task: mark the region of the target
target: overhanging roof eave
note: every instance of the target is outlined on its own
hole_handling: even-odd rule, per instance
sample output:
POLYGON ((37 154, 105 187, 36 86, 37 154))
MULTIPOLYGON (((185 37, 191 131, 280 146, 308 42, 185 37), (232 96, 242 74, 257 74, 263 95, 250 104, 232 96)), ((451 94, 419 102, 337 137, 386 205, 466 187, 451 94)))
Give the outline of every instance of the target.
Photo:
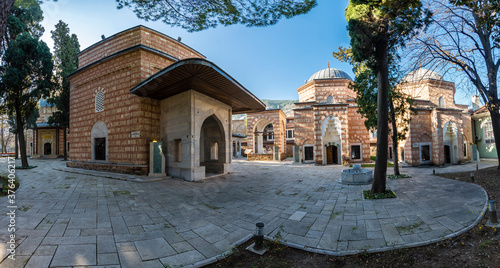
MULTIPOLYGON (((210 71, 217 75, 217 78, 223 78, 224 88, 228 88, 231 91, 238 91, 243 93, 243 100, 234 98, 240 102, 243 102, 249 106, 250 110, 264 110, 265 106, 263 102, 245 88, 237 81, 224 71, 213 63, 207 60, 198 58, 191 58, 189 59, 181 60, 161 70, 147 79, 138 84, 131 89, 130 88, 130 93, 140 96, 155 98, 155 94, 157 95, 161 88, 158 86, 163 79, 162 78, 177 70, 183 69, 183 71, 189 72, 188 68, 190 65, 197 66, 203 66, 208 67, 210 71)), ((161 86, 169 86, 171 82, 164 82, 161 86)), ((221 88, 217 88, 226 94, 230 93, 221 88)), ((244 112, 240 108, 234 111, 244 112)), ((190 79, 188 76, 184 79, 190 79)), ((210 83, 212 81, 206 81, 210 83)))

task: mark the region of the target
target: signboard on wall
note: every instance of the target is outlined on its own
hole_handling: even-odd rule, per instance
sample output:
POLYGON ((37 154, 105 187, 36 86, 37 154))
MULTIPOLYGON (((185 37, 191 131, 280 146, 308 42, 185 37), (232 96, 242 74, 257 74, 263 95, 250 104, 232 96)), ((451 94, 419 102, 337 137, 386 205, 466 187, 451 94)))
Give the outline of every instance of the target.
POLYGON ((419 146, 419 144, 417 143, 413 143, 413 148, 418 148, 419 146))
POLYGON ((140 131, 131 131, 131 138, 140 138, 140 131))
POLYGON ((52 135, 43 135, 43 139, 46 140, 51 140, 52 139, 52 135))

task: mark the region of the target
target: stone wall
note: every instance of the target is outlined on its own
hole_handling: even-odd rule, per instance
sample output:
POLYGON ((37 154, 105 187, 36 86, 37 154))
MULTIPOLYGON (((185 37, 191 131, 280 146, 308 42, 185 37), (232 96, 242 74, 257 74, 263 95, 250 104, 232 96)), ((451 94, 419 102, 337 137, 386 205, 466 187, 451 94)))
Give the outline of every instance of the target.
POLYGON ((285 155, 286 149, 286 116, 281 109, 272 109, 260 112, 247 114, 247 140, 248 148, 253 150, 254 154, 256 152, 254 146, 255 143, 254 134, 257 131, 263 131, 261 129, 257 130, 258 126, 264 121, 271 123, 273 125, 274 139, 273 146, 279 146, 281 154, 285 155))
POLYGON ((105 163, 80 162, 76 161, 70 161, 66 163, 66 167, 77 168, 99 171, 113 172, 117 173, 137 175, 146 175, 148 172, 148 165, 125 165, 105 163))
POLYGON ((204 56, 183 44, 165 35, 145 27, 134 27, 99 42, 79 53, 80 69, 69 77, 71 85, 70 116, 70 127, 71 131, 68 139, 71 145, 70 150, 70 159, 77 161, 88 161, 92 160, 91 139, 91 131, 94 124, 100 121, 104 122, 109 130, 107 143, 108 148, 109 162, 145 165, 149 162, 149 141, 160 139, 160 105, 158 100, 139 97, 130 93, 130 89, 153 74, 175 62, 177 58, 199 57, 204 58, 204 56), (104 95, 104 107, 103 111, 96 112, 96 95, 101 91, 104 95), (136 47, 139 44, 160 52, 136 47))
POLYGON ((251 153, 247 155, 247 160, 250 161, 274 161, 273 154, 255 154, 251 153))
POLYGON ((102 59, 129 48, 138 45, 143 45, 159 51, 164 52, 179 60, 187 58, 205 58, 203 55, 189 47, 168 36, 143 26, 138 26, 123 31, 105 39, 95 44, 84 50, 78 55, 79 59, 79 68, 81 68, 102 59))

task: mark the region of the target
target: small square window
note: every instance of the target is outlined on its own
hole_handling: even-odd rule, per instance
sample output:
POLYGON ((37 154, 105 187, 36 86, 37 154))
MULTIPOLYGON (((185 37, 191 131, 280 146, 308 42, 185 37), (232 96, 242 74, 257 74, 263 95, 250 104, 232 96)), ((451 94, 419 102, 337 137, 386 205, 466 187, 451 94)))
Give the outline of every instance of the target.
POLYGON ((354 160, 360 160, 361 158, 361 146, 359 145, 352 145, 351 148, 351 159, 354 160))

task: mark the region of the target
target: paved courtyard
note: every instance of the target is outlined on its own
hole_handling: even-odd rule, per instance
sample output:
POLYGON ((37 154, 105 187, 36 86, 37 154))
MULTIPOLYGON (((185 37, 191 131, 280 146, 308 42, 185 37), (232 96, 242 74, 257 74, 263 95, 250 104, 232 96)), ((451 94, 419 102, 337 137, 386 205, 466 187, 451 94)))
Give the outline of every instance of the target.
MULTIPOLYGON (((195 183, 174 179, 156 181, 138 182, 134 176, 85 171, 65 168, 65 162, 58 160, 30 160, 30 164, 39 166, 31 170, 17 170, 16 174, 21 178, 21 187, 16 193, 16 220, 15 261, 8 259, 9 233, 7 226, 10 220, 7 197, 0 197, 0 261, 0 267, 172 267, 201 266, 208 263, 238 244, 250 238, 257 222, 265 222, 265 234, 272 237, 279 231, 289 245, 312 251, 336 255, 350 254, 362 251, 381 251, 401 247, 422 245, 461 233, 477 223, 485 209, 487 194, 477 185, 432 176, 432 168, 403 168, 403 172, 414 176, 407 179, 388 179, 388 188, 393 189, 399 198, 383 200, 364 200, 361 192, 371 186, 350 186, 337 184, 341 170, 346 167, 332 166, 295 165, 288 163, 234 161, 232 174, 217 177, 195 183)), ((476 164, 435 168, 438 173, 472 170, 476 168, 476 164)), ((479 168, 496 165, 498 162, 481 162, 479 168)), ((3 158, 0 163, 2 171, 7 171, 7 160, 3 158)))

